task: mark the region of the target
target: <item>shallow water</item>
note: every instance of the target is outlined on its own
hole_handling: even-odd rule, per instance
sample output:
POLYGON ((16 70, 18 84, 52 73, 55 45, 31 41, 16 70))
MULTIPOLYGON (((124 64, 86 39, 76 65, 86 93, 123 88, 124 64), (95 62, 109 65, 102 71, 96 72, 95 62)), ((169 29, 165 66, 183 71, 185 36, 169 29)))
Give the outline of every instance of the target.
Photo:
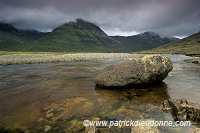
MULTIPOLYGON (((52 127, 51 132, 72 132, 85 130, 81 122, 86 119, 92 120, 97 119, 104 120, 106 115, 111 114, 116 114, 123 119, 132 120, 150 119, 159 120, 172 120, 171 115, 160 110, 163 100, 171 98, 186 98, 190 101, 195 102, 200 102, 199 96, 200 94, 200 66, 183 62, 183 60, 191 57, 180 55, 164 55, 171 59, 174 65, 174 69, 170 72, 168 77, 159 85, 140 90, 132 88, 121 90, 112 90, 96 87, 94 83, 94 80, 98 73, 107 66, 123 60, 88 61, 82 62, 50 63, 44 64, 35 64, 0 66, 0 119, 1 117, 0 128, 8 128, 12 129, 19 128, 23 130, 27 130, 39 132, 44 131, 46 126, 48 125, 52 127)), ((197 127, 191 126, 189 127, 159 127, 159 130, 163 132, 188 132, 197 127)), ((116 129, 110 129, 115 133, 116 129)))

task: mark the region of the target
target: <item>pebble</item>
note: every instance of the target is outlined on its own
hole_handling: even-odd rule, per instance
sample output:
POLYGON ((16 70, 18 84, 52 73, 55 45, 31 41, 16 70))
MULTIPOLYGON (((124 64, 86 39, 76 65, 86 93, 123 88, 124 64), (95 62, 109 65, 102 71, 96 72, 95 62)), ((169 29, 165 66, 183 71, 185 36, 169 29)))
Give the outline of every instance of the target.
POLYGON ((118 117, 118 115, 114 114, 109 114, 105 116, 105 120, 109 121, 116 120, 118 117))
POLYGON ((98 60, 116 59, 125 59, 141 57, 142 56, 138 54, 122 53, 79 53, 75 54, 22 54, 4 55, 0 55, 0 65, 4 65, 21 64, 30 64, 39 63, 56 62, 62 62, 77 61, 81 61, 98 60))
POLYGON ((45 130, 43 131, 47 132, 51 130, 51 126, 47 126, 49 125, 45 126, 45 130))
POLYGON ((53 117, 55 115, 52 113, 47 113, 45 117, 47 119, 49 119, 53 117))

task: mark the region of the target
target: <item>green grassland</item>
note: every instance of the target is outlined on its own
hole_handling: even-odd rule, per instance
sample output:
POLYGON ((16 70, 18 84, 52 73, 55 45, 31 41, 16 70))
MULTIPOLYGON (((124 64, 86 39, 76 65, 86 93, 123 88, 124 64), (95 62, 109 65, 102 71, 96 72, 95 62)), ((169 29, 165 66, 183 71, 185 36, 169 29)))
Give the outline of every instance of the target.
POLYGON ((5 50, 11 47, 14 47, 20 44, 23 44, 29 41, 30 41, 30 39, 22 36, 20 36, 13 34, 1 31, 0 32, 0 48, 1 50, 5 50))
POLYGON ((16 52, 4 51, 0 51, 0 55, 6 55, 19 54, 76 54, 78 53, 72 52, 16 52))
POLYGON ((164 45, 156 48, 144 51, 139 52, 135 52, 133 53, 148 54, 177 54, 194 55, 200 55, 200 33, 195 33, 197 34, 194 34, 186 38, 170 43, 164 45))

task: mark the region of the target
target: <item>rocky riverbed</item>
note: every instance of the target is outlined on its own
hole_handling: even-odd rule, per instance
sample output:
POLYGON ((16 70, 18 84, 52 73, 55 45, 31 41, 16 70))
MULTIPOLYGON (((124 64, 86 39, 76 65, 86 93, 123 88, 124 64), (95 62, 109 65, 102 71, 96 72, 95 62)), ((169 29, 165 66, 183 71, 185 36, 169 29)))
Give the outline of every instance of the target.
POLYGON ((78 53, 76 54, 23 54, 5 55, 0 55, 0 65, 4 65, 21 64, 30 64, 39 63, 56 62, 61 62, 78 61, 84 61, 97 60, 114 59, 119 59, 134 58, 142 56, 137 54, 121 53, 78 53))
MULTIPOLYGON (((85 132, 89 131, 89 127, 83 127, 83 121, 86 120, 140 120, 144 120, 173 121, 171 114, 163 112, 161 106, 164 100, 171 99, 178 99, 185 98, 192 102, 200 102, 199 96, 200 92, 199 85, 200 87, 199 76, 200 66, 187 63, 182 61, 191 57, 179 55, 164 55, 172 60, 174 67, 173 69, 162 83, 156 86, 150 86, 147 88, 135 89, 137 88, 125 88, 121 90, 117 89, 108 89, 95 86, 95 77, 105 68, 110 65, 123 61, 123 59, 117 60, 80 61, 51 63, 12 65, 0 65, 0 119, 0 132, 19 132, 21 131, 33 133, 50 132, 54 133, 57 132, 63 133, 68 132, 85 132)), ((176 133, 188 133, 200 126, 196 125, 192 125, 188 127, 160 127, 151 129, 155 132, 159 131, 165 133, 171 132, 176 133)), ((129 133, 139 131, 143 127, 137 127, 133 129, 130 127, 97 127, 96 131, 103 132, 114 132, 118 133, 125 132, 129 133)))

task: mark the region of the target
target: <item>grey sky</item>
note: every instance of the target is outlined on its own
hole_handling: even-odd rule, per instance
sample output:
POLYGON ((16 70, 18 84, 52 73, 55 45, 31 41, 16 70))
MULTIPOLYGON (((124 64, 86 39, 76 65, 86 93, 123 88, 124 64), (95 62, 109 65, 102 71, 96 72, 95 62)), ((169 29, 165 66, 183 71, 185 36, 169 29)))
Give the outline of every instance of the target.
POLYGON ((94 23, 101 27, 107 34, 112 35, 120 34, 125 35, 130 35, 147 31, 153 31, 161 34, 165 36, 187 36, 200 31, 200 4, 199 0, 0 0, 0 21, 1 21, 13 24, 16 28, 23 28, 34 29, 42 31, 49 31, 58 26, 67 22, 75 20, 77 18, 82 18, 86 20, 94 23))

